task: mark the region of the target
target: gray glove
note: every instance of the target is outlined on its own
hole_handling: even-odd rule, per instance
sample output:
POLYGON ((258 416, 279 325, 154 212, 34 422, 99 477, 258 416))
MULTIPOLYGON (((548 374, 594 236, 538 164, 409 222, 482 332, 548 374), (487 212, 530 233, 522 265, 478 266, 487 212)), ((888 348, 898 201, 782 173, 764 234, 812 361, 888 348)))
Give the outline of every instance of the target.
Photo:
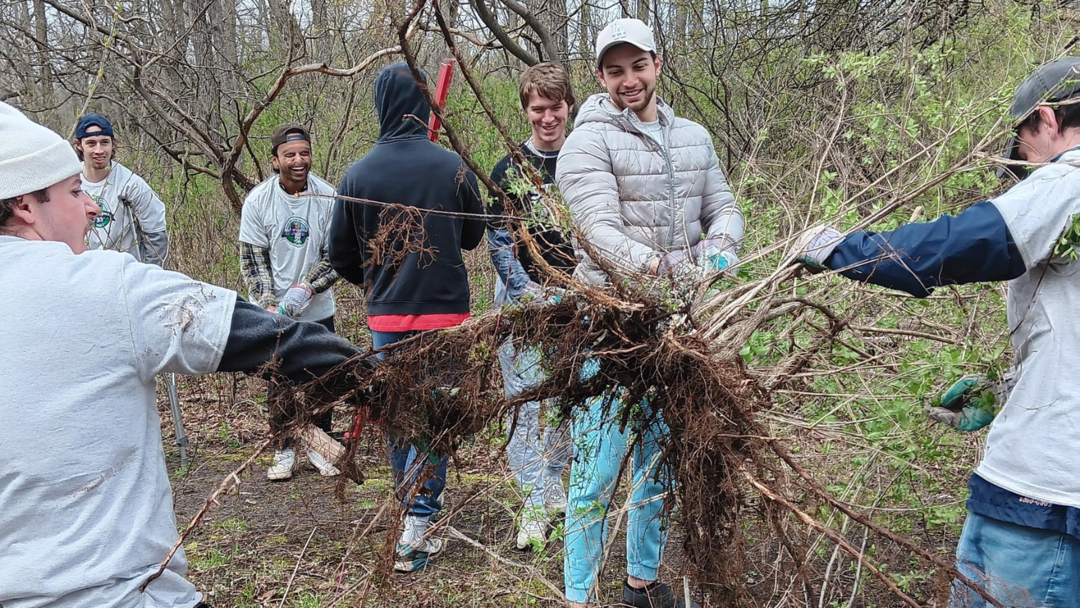
POLYGON ((278 313, 293 318, 298 318, 310 302, 314 295, 314 291, 307 284, 302 284, 290 288, 282 299, 278 302, 278 313))
POLYGON ((655 273, 659 276, 663 276, 671 274, 678 267, 691 260, 692 250, 684 249, 677 249, 663 255, 660 259, 655 273))
POLYGON ((788 253, 789 263, 800 263, 812 272, 819 272, 827 270, 826 261, 844 238, 839 231, 830 226, 818 225, 804 231, 797 239, 788 253))

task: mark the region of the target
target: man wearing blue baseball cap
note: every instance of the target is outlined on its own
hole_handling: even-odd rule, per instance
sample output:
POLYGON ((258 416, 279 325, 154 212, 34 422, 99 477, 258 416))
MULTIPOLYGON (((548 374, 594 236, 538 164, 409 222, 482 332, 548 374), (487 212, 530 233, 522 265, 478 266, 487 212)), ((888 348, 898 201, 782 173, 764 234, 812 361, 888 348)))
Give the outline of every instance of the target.
POLYGON ((88 246, 92 249, 106 249, 127 252, 140 261, 161 266, 167 257, 168 241, 164 203, 143 179, 115 160, 115 134, 110 121, 98 114, 86 114, 79 121, 75 134, 75 149, 83 163, 82 188, 101 208, 88 237, 88 246))
MULTIPOLYGON (((930 417, 962 431, 974 431, 991 424, 983 457, 969 482, 968 514, 957 549, 957 568, 1001 604, 1014 607, 1075 608, 1080 597, 1080 422, 1080 382, 1074 368, 1080 355, 1080 323, 1075 322, 1080 293, 1080 242, 1074 237, 1080 216, 1080 57, 1065 57, 1042 66, 1018 86, 1010 113, 1016 123, 1007 152, 1009 173, 1024 179, 1000 196, 968 207, 962 213, 881 233, 859 231, 845 236, 831 226, 818 226, 805 231, 788 256, 813 271, 833 270, 848 278, 926 297, 938 286, 1008 280, 1007 318, 1014 355, 1015 375, 996 390, 989 383, 963 380, 942 396, 942 406, 930 409, 930 417)), ((984 598, 965 583, 955 581, 949 606, 953 608, 986 606, 984 598)))

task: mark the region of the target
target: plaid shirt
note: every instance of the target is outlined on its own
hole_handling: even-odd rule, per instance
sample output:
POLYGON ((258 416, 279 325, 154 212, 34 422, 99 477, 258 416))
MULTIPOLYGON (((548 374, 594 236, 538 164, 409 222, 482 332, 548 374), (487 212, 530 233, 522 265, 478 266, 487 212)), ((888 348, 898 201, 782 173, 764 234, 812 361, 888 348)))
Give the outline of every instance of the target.
POLYGON ((276 307, 276 300, 271 272, 271 267, 269 249, 241 242, 240 247, 241 268, 243 279, 248 289, 249 300, 264 308, 276 307))
MULTIPOLYGON (((260 306, 268 308, 277 306, 272 275, 269 249, 241 242, 241 268, 244 281, 248 289, 249 299, 260 306)), ((330 264, 324 247, 319 262, 308 274, 303 283, 307 284, 317 294, 325 291, 338 281, 340 277, 330 264)))

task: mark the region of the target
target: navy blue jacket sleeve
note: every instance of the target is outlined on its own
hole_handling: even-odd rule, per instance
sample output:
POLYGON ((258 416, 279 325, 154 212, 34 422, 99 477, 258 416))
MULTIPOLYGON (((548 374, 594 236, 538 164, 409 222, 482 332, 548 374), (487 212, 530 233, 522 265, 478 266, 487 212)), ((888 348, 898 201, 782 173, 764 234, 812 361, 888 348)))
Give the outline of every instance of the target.
POLYGON ((931 222, 905 225, 893 231, 880 233, 864 232, 848 235, 836 248, 827 261, 828 266, 848 278, 906 292, 917 297, 926 297, 938 286, 1015 279, 1026 272, 1025 263, 1000 212, 992 203, 982 202, 970 207, 957 216, 943 216, 931 222))
MULTIPOLYGON (((327 245, 327 257, 334 270, 347 281, 353 284, 362 285, 364 281, 363 256, 353 215, 354 202, 336 199, 333 206, 327 245)), ((348 174, 339 185, 338 192, 350 196, 354 193, 348 188, 348 174)))

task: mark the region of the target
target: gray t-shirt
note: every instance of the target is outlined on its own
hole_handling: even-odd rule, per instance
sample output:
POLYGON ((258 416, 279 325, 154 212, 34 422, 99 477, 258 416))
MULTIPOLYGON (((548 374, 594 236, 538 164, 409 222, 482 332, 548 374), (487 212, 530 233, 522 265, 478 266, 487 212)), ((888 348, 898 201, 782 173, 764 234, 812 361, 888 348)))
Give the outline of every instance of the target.
MULTIPOLYGON (((313 174, 309 174, 307 191, 296 196, 288 194, 280 185, 280 178, 275 175, 256 186, 247 197, 242 208, 239 241, 269 249, 275 297, 279 302, 290 288, 300 284, 325 255, 335 191, 334 187, 313 174)), ((314 296, 301 315, 300 320, 317 321, 333 317, 335 310, 332 288, 314 296)))
POLYGON ((649 122, 643 122, 639 121, 639 125, 644 133, 656 142, 662 149, 666 149, 667 147, 664 140, 663 126, 659 120, 649 122))
POLYGON ((1024 275, 1009 282, 1007 317, 1015 357, 1016 383, 1002 411, 996 417, 987 437, 985 455, 975 472, 984 479, 1011 492, 1050 503, 1080 508, 1080 373, 1076 372, 1080 356, 1080 263, 1053 258, 1054 249, 1065 228, 1080 214, 1080 168, 1066 163, 1080 163, 1080 149, 1065 153, 1058 162, 1035 170, 1029 177, 992 202, 1003 217, 1028 269, 1024 275))
MULTIPOLYGON (((113 161, 111 170, 102 182, 90 182, 82 175, 82 189, 97 202, 101 209, 87 238, 87 244, 92 249, 106 249, 127 252, 140 261, 145 261, 139 246, 139 230, 144 234, 166 231, 166 212, 165 205, 151 187, 140 177, 118 162, 113 161)), ((166 252, 157 252, 156 259, 164 258, 166 252)))
POLYGON ((230 290, 202 283, 113 251, 91 251, 75 256, 66 244, 0 236, 0 309, 5 311, 4 336, 0 343, 0 604, 5 608, 190 608, 201 596, 184 577, 188 562, 180 549, 163 575, 140 593, 139 588, 157 569, 178 537, 170 484, 165 464, 155 392, 155 374, 162 372, 197 374, 216 371, 228 337, 236 295, 230 290))

